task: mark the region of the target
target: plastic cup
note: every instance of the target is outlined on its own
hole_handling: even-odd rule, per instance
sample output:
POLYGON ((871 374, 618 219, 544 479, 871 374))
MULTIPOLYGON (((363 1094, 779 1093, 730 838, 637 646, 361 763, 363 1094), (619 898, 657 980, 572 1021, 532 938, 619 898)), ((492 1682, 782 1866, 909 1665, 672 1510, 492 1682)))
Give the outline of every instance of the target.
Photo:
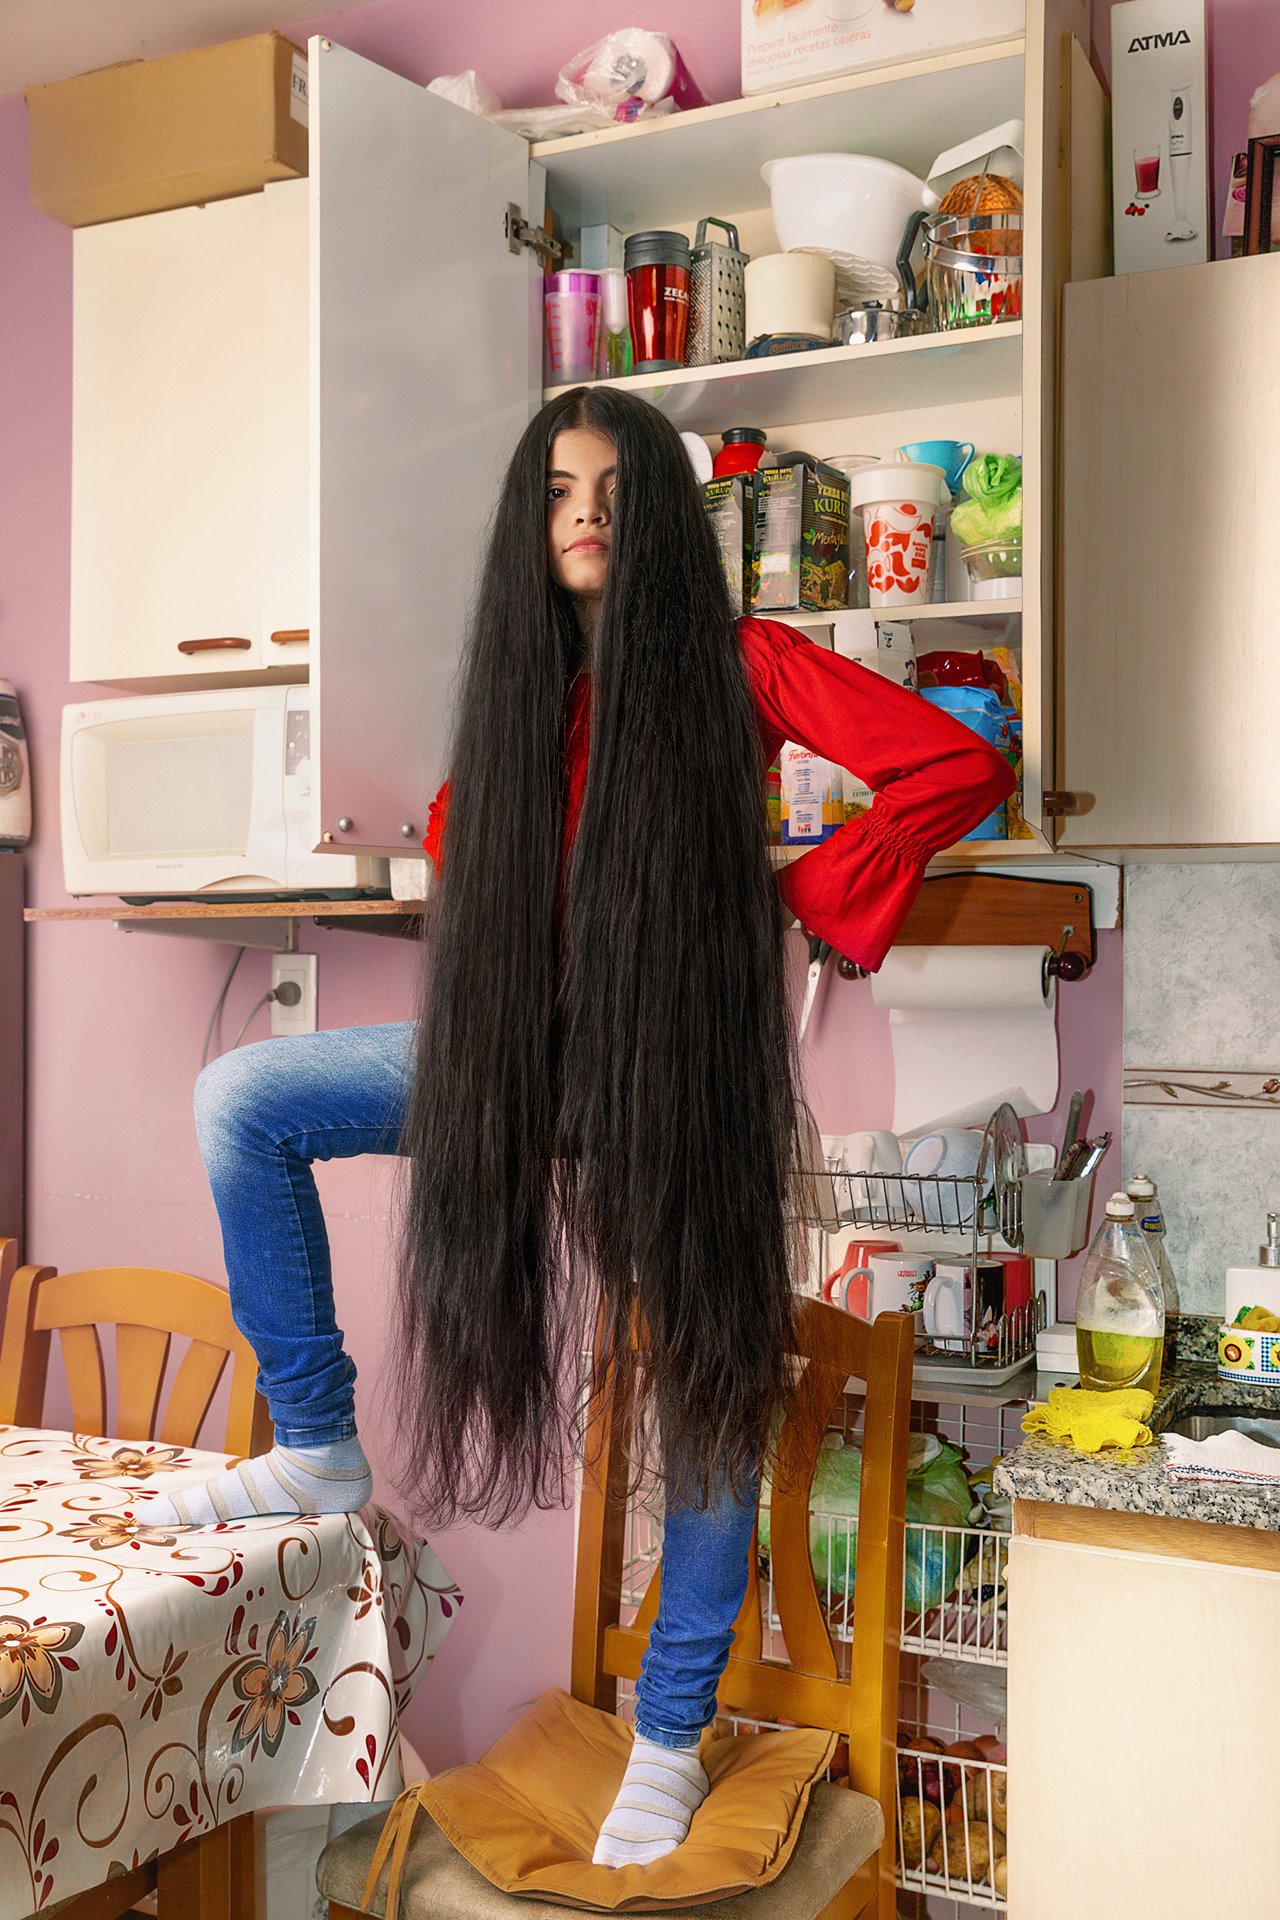
POLYGON ((564 271, 547 277, 544 296, 547 372, 548 383, 554 385, 583 383, 595 378, 601 315, 600 280, 594 272, 564 271))
POLYGON ((851 500, 863 510, 869 607, 918 607, 929 602, 930 568, 935 520, 951 496, 944 473, 936 467, 892 457, 851 477, 851 500))

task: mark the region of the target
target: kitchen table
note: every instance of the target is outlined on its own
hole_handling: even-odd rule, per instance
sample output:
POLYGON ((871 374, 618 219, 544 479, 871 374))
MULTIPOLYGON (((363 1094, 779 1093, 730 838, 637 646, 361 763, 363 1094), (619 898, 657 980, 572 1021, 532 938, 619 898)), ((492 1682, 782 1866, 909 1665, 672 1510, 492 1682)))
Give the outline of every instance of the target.
POLYGON ((269 1805, 387 1800, 399 1792, 398 1714, 441 1644, 462 1598, 429 1545, 406 1536, 376 1505, 352 1515, 255 1518, 186 1531, 148 1524, 146 1494, 217 1469, 224 1457, 148 1442, 136 1444, 50 1431, 0 1426, 0 1920, 17 1920, 269 1805))

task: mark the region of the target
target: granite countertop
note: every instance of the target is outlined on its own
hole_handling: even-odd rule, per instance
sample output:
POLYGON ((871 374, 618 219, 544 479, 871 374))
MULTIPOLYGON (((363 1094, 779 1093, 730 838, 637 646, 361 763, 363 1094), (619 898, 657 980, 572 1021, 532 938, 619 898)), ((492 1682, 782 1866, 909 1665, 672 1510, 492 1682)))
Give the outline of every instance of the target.
MULTIPOLYGON (((1027 1439, 1000 1462, 994 1478, 997 1489, 1017 1499, 1162 1516, 1280 1532, 1280 1484, 1177 1481, 1165 1470, 1160 1442, 1129 1450, 1108 1449, 1097 1455, 1080 1454, 1065 1445, 1036 1437, 1027 1439)), ((1150 1423, 1156 1435, 1190 1408, 1232 1407, 1280 1416, 1280 1387, 1238 1383, 1218 1377, 1211 1338, 1218 1323, 1206 1321, 1203 1328, 1185 1316, 1179 1331, 1179 1360, 1162 1382, 1150 1423)), ((1047 1385, 1041 1380, 1035 1398, 1047 1398, 1047 1385)))

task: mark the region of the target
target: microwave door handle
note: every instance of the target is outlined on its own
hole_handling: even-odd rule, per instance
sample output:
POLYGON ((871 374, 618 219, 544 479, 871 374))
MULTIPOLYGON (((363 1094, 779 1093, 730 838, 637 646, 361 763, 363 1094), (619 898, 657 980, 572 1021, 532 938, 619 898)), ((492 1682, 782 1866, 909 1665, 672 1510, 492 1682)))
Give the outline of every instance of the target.
POLYGON ((177 643, 178 651, 188 656, 203 652, 222 650, 252 650, 253 643, 250 639, 239 637, 209 637, 204 638, 184 640, 177 643))

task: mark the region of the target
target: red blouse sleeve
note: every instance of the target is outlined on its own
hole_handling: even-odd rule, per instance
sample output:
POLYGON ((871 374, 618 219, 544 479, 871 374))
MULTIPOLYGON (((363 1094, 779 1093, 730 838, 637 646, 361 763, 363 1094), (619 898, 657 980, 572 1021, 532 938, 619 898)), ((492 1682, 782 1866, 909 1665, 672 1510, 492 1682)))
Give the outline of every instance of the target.
POLYGON ((805 929, 821 937, 861 967, 873 971, 880 967, 918 892, 928 861, 982 821, 1014 789, 1015 777, 1007 761, 977 735, 929 703, 777 622, 747 619, 739 623, 743 654, 769 762, 789 739, 852 771, 875 792, 872 808, 781 871, 782 897, 805 929))
POLYGON ((428 816, 427 830, 422 844, 434 864, 438 876, 442 869, 444 835, 451 789, 450 782, 446 779, 430 804, 428 816))

